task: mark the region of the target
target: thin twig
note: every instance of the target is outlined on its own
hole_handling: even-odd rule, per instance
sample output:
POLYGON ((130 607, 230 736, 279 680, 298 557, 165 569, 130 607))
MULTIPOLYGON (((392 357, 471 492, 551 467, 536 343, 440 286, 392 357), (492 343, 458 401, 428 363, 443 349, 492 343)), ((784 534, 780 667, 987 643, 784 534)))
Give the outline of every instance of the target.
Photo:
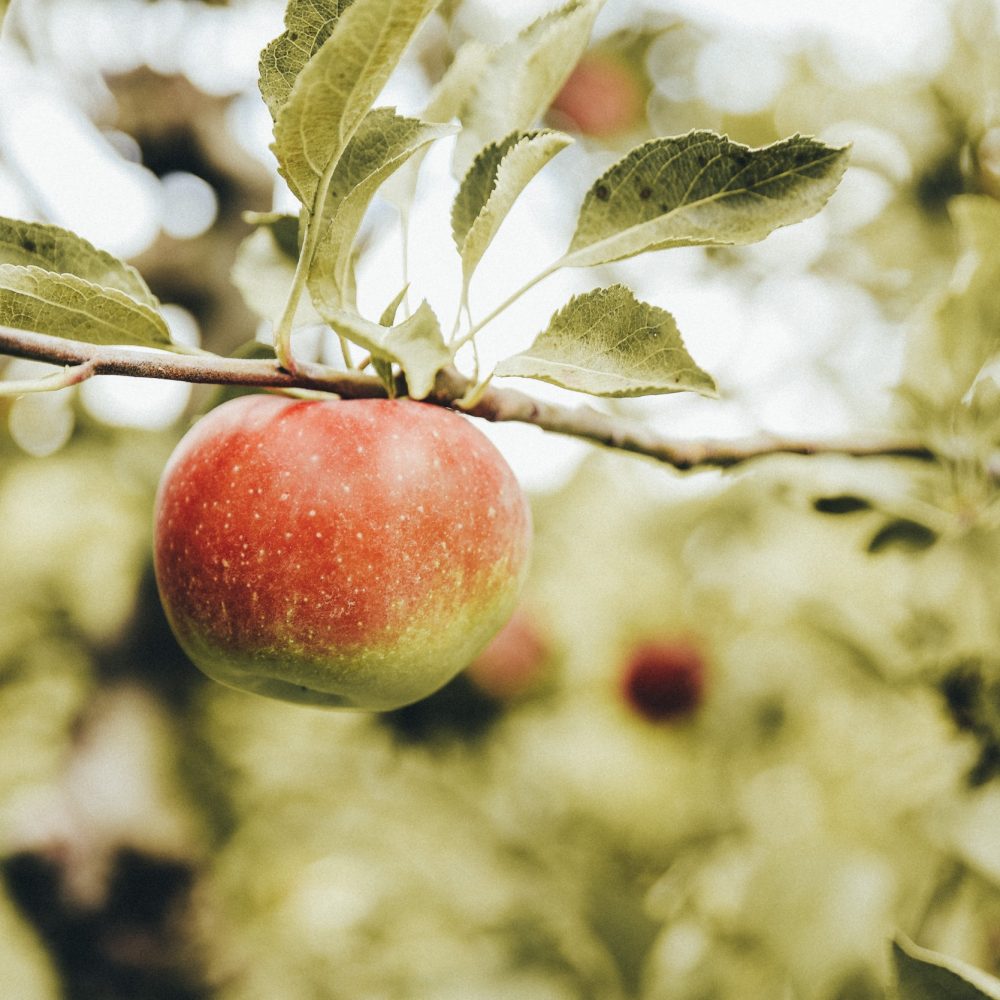
MULTIPOLYGON (((768 437, 723 441, 680 441, 666 438, 640 423, 602 413, 588 406, 572 407, 541 401, 517 390, 488 386, 470 407, 457 405, 475 383, 452 368, 442 371, 427 402, 456 409, 493 422, 515 421, 533 424, 546 430, 656 459, 681 471, 706 467, 727 468, 764 456, 780 454, 809 455, 831 454, 858 457, 904 458, 928 461, 937 457, 928 447, 914 441, 883 438, 864 441, 802 440, 768 437)), ((355 371, 345 373, 322 365, 298 363, 294 376, 274 361, 183 355, 147 349, 97 346, 47 335, 0 327, 0 353, 65 366, 80 366, 77 380, 99 374, 124 375, 199 383, 240 385, 263 388, 319 390, 349 399, 386 397, 386 389, 378 378, 355 371)), ((405 393, 405 384, 399 384, 398 393, 405 393)))

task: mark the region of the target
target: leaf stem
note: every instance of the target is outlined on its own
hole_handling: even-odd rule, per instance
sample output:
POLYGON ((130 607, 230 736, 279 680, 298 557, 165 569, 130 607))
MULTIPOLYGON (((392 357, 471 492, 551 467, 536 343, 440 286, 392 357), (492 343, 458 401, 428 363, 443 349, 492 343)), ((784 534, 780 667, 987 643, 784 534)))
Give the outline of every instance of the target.
POLYGON ((451 344, 452 348, 456 351, 474 338, 480 331, 534 287, 561 267, 563 262, 561 257, 531 279, 510 295, 481 320, 471 326, 467 332, 459 339, 451 344))
POLYGON ((19 397, 24 395, 43 392, 56 391, 76 385, 88 379, 97 373, 97 364, 92 360, 88 360, 36 379, 12 380, 0 381, 0 397, 19 397))

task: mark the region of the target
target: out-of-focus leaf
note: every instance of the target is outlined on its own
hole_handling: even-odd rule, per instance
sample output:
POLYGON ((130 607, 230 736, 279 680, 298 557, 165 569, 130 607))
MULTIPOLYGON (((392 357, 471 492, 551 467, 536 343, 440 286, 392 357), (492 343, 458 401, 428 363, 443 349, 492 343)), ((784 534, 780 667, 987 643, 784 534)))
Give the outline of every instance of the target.
MULTIPOLYGON (((237 249, 231 276, 249 308, 259 316, 276 324, 281 315, 293 281, 297 258, 290 256, 275 227, 265 226, 245 238, 237 249)), ((300 299, 293 322, 294 326, 319 324, 323 322, 307 295, 300 299)))
POLYGON ((710 396, 716 392, 712 378, 697 366, 685 348, 672 315, 660 308, 637 300, 626 286, 618 285, 577 296, 553 317, 549 326, 528 350, 503 361, 496 368, 495 375, 528 377, 598 396, 627 397, 692 390, 710 396))
POLYGON ((511 41, 495 50, 483 72, 463 114, 463 123, 466 127, 458 140, 453 167, 457 177, 463 177, 479 150, 491 142, 498 141, 513 132, 532 128, 547 110, 584 51, 603 0, 571 0, 560 8, 536 20, 511 41))
MULTIPOLYGON (((421 119, 427 122, 445 123, 459 117, 489 59, 489 48, 476 39, 469 39, 459 48, 447 70, 432 90, 427 104, 421 114, 421 119)), ((382 193, 402 214, 407 215, 415 196, 420 168, 427 148, 423 148, 416 153, 396 172, 385 183, 382 193)))
POLYGON ((423 399, 432 391, 436 374, 451 362, 452 354, 444 342, 438 320, 428 303, 424 301, 408 319, 393 327, 386 327, 369 321, 355 314, 338 310, 324 311, 324 316, 336 332, 369 351, 373 357, 392 364, 398 364, 406 377, 409 395, 415 399, 423 399))
POLYGON ((836 188, 847 165, 848 149, 830 147, 812 138, 795 136, 755 150, 708 131, 695 131, 679 137, 658 138, 642 144, 606 171, 592 186, 584 199, 573 238, 561 266, 590 266, 627 258, 648 251, 677 246, 746 244, 761 240, 776 228, 804 220, 819 211, 836 188))
POLYGON ((904 381, 907 386, 935 404, 957 403, 966 393, 985 364, 1000 351, 1000 252, 1000 203, 986 196, 965 195, 953 199, 949 207, 956 228, 960 251, 950 286, 941 298, 927 321, 910 338, 904 381))
POLYGON ((479 153, 463 180, 453 205, 452 216, 453 236, 462 260, 464 284, 466 289, 474 271, 516 200, 533 177, 558 153, 573 141, 570 137, 558 132, 545 130, 534 132, 514 132, 500 142, 492 143, 479 153))
POLYGON ((330 35, 340 15, 352 0, 290 0, 285 13, 285 31, 265 47, 261 54, 259 64, 259 90, 273 117, 277 118, 279 111, 287 100, 298 74, 312 56, 330 35))
POLYGON ((898 1000, 1000 1000, 1000 981, 980 970, 963 962, 920 947, 905 939, 899 939, 893 943, 893 957, 898 977, 898 1000))
POLYGON ((295 194, 311 212, 321 206, 332 171, 420 25, 430 13, 438 0, 356 0, 340 14, 328 37, 299 72, 292 89, 276 117, 273 148, 281 170, 295 194))
POLYGON ((417 151, 436 139, 453 133, 456 129, 450 124, 435 124, 400 116, 391 108, 377 108, 365 117, 338 163, 333 175, 323 215, 323 232, 315 251, 309 276, 309 287, 312 295, 339 306, 350 303, 346 295, 352 247, 366 211, 381 183, 417 151))
POLYGON ((889 522, 874 535, 868 545, 867 550, 870 554, 878 554, 890 548, 898 548, 912 552, 921 551, 928 548, 936 542, 938 537, 937 533, 927 526, 906 518, 899 518, 889 522))
POLYGON ((159 303, 135 268, 99 249, 74 233, 53 225, 0 218, 0 261, 11 264, 37 267, 54 273, 74 275, 96 285, 116 289, 155 310, 159 303))
POLYGON ((166 322, 154 309, 115 288, 103 287, 71 274, 57 274, 35 266, 0 264, 0 324, 99 345, 141 346, 168 349, 173 347, 166 322))

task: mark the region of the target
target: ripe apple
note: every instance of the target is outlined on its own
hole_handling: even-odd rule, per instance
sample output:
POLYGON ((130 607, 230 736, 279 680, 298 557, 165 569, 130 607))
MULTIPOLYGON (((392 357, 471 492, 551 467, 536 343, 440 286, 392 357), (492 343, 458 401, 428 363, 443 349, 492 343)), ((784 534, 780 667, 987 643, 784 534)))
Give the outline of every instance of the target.
POLYGON ((700 651, 688 640, 677 639, 672 641, 646 642, 633 649, 622 676, 622 693, 626 701, 639 715, 651 722, 673 721, 689 717, 703 701, 705 678, 705 661, 700 651))
POLYGON ((435 691, 475 658, 513 612, 526 573, 531 539, 531 519, 526 499, 504 458, 468 418, 432 405, 407 400, 297 401, 266 394, 233 398, 201 419, 177 446, 163 474, 156 500, 154 565, 162 604, 181 646, 201 671, 229 686, 287 700, 325 706, 387 710, 416 701, 435 691))

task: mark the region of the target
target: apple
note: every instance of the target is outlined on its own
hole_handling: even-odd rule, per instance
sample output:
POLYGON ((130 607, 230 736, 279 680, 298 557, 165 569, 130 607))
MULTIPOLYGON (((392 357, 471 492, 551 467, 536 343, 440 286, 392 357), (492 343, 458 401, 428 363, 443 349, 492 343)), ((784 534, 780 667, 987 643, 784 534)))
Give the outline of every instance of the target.
POLYGON ((688 640, 677 639, 669 641, 645 642, 633 650, 625 666, 621 680, 622 694, 627 704, 648 722, 676 721, 691 716, 703 701, 705 680, 705 661, 699 649, 688 640))
POLYGON ((607 138, 634 129, 643 121, 645 112, 645 92, 635 70, 622 56, 600 51, 592 51, 583 55, 552 104, 551 110, 570 127, 584 134, 600 138, 607 138))
POLYGON ((161 601, 181 647, 205 674, 232 687, 291 701, 324 706, 387 710, 415 702, 437 690, 475 658, 513 613, 526 574, 532 533, 528 503, 511 469, 490 441, 464 416, 433 405, 406 400, 299 401, 267 394, 231 399, 202 418, 179 443, 164 470, 156 498, 154 564, 161 601))
POLYGON ((522 605, 513 615, 486 647, 466 668, 466 676, 483 693, 499 701, 514 700, 529 691, 538 683, 549 655, 548 647, 531 614, 522 605))

